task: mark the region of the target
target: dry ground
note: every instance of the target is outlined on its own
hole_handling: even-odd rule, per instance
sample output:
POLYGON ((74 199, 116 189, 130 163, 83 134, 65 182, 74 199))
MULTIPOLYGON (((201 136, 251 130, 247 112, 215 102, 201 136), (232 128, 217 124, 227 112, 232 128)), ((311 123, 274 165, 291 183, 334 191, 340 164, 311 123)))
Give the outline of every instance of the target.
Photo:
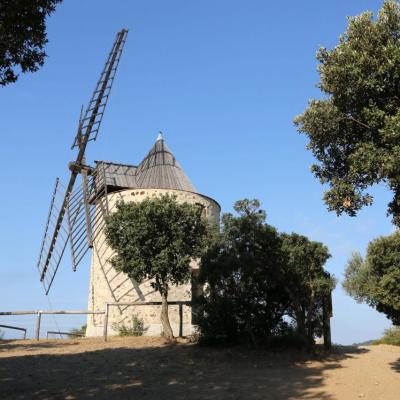
POLYGON ((381 345, 361 348, 351 347, 337 348, 333 354, 311 357, 298 353, 276 353, 233 348, 204 348, 182 342, 175 345, 166 345, 161 338, 113 338, 106 344, 98 339, 24 341, 0 341, 0 399, 108 399, 112 400, 135 399, 145 400, 182 399, 264 399, 316 399, 320 400, 343 399, 400 400, 400 348, 381 345))

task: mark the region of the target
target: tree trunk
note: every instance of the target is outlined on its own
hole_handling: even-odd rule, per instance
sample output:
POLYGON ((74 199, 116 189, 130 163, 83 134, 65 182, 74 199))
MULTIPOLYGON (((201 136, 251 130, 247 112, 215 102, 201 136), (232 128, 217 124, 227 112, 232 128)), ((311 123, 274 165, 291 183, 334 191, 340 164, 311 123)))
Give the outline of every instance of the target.
POLYGON ((309 341, 307 333, 306 325, 305 320, 305 314, 303 309, 298 299, 289 287, 285 285, 284 287, 289 297, 292 301, 294 309, 297 328, 297 333, 299 336, 303 341, 305 346, 307 347, 309 346, 308 341, 309 341))
POLYGON ((313 289, 311 293, 310 303, 308 308, 306 324, 306 330, 308 341, 308 345, 313 347, 315 344, 314 335, 315 327, 316 311, 317 313, 315 302, 315 294, 313 289))
POLYGON ((161 307, 161 315, 160 317, 163 331, 162 334, 167 340, 173 340, 174 336, 173 337, 173 332, 170 323, 168 313, 168 299, 167 301, 168 293, 168 288, 166 284, 164 284, 163 286, 162 284, 162 288, 160 291, 162 304, 161 307))
POLYGON ((251 321, 247 320, 245 326, 245 328, 247 332, 249 335, 250 340, 253 347, 256 348, 258 347, 258 343, 250 322, 251 321))
POLYGON ((331 340, 331 331, 330 320, 331 316, 332 304, 331 293, 325 297, 323 304, 323 330, 324 346, 325 350, 331 350, 332 345, 331 340))
POLYGON ((297 327, 297 331, 300 336, 305 337, 306 335, 306 328, 304 318, 304 314, 301 308, 295 307, 296 323, 297 327))

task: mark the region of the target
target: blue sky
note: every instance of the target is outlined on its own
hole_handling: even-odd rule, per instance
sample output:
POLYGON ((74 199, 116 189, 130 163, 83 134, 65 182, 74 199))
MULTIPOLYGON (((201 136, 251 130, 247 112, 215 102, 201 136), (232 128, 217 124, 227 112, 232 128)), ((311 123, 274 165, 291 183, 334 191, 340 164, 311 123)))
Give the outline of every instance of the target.
MULTIPOLYGON (((310 98, 319 97, 315 53, 320 45, 333 47, 346 26, 346 16, 355 15, 365 10, 378 11, 382 1, 288 1, 284 2, 223 0, 213 1, 122 1, 88 0, 84 2, 65 1, 48 21, 48 58, 45 65, 38 73, 21 76, 17 83, 0 89, 2 184, 0 200, 0 310, 46 309, 50 306, 39 282, 36 263, 51 193, 56 175, 66 182, 68 178, 67 162, 76 157, 70 146, 75 134, 81 105, 88 102, 117 31, 124 27, 130 31, 98 139, 88 147, 88 162, 99 159, 130 163, 138 163, 153 144, 159 130, 164 132, 167 143, 198 190, 216 199, 225 211, 230 211, 235 200, 246 197, 260 199, 267 212, 269 223, 286 232, 295 231, 327 244, 332 256, 326 268, 341 280, 346 261, 353 250, 364 252, 368 242, 377 236, 391 233, 394 229, 386 215, 386 207, 391 195, 383 185, 374 189, 375 204, 359 213, 358 218, 340 217, 328 212, 322 201, 323 188, 310 172, 313 157, 305 148, 307 138, 296 133, 292 119, 304 110, 310 98)), ((390 323, 384 316, 346 296, 339 285, 334 293, 333 341, 339 343, 350 343, 378 337, 390 323)), ((63 264, 50 294, 51 307, 59 309, 86 309, 90 261, 88 258, 74 274, 67 259, 63 264)), ((61 330, 81 323, 80 317, 66 319, 56 317, 61 330)), ((31 324, 30 318, 2 317, 0 323, 31 324)), ((56 329, 53 318, 45 318, 44 329, 56 329)))

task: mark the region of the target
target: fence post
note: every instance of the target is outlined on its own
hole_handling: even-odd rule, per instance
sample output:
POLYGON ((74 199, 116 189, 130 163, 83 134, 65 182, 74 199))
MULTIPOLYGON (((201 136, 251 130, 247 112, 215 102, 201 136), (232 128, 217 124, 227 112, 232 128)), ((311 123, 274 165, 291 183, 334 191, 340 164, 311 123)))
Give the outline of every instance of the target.
POLYGON ((40 332, 41 318, 42 314, 41 311, 39 311, 37 312, 36 329, 36 340, 39 340, 40 338, 40 332))
POLYGON ((183 337, 183 306, 182 302, 179 302, 179 337, 183 337))
POLYGON ((109 308, 109 303, 106 303, 105 306, 104 318, 103 325, 103 338, 106 343, 107 340, 107 332, 108 326, 109 308))

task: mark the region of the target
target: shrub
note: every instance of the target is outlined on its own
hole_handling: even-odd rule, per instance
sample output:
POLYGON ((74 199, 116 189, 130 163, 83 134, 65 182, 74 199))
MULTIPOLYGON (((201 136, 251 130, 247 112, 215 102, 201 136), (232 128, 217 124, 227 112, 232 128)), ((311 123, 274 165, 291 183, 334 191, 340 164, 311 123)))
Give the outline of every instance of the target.
POLYGON ((1 329, 0 331, 0 340, 3 340, 4 336, 4 333, 1 329))
POLYGON ((286 332, 284 332, 277 335, 270 336, 267 340, 265 344, 266 347, 273 350, 292 349, 304 349, 305 347, 304 338, 295 331, 293 330, 289 330, 286 332))
POLYGON ((116 323, 112 326, 114 330, 118 332, 118 335, 122 337, 133 336, 142 336, 145 331, 143 319, 141 319, 138 315, 134 314, 133 314, 131 318, 131 326, 127 326, 124 324, 118 324, 116 323))
POLYGON ((383 344, 391 345, 400 346, 400 326, 392 326, 394 327, 388 329, 384 331, 384 336, 380 339, 373 342, 374 345, 383 344))
POLYGON ((68 335, 67 334, 68 338, 73 338, 77 336, 85 336, 87 327, 86 323, 85 325, 83 325, 79 328, 74 328, 69 331, 70 333, 70 335, 68 335))

